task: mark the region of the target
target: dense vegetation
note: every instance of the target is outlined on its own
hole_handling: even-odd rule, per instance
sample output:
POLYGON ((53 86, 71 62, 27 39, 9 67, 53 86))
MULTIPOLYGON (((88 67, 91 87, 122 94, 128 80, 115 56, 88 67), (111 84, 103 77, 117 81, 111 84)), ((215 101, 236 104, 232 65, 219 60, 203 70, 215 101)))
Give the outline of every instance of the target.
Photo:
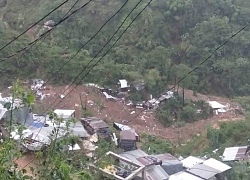
POLYGON ((175 125, 179 126, 184 125, 185 121, 190 123, 199 120, 203 119, 207 119, 212 116, 212 112, 211 109, 208 104, 204 101, 195 101, 185 100, 183 104, 183 98, 181 97, 177 94, 175 94, 175 97, 170 99, 165 103, 158 108, 156 112, 156 116, 158 120, 160 120, 163 125, 170 125, 174 123, 175 125))
MULTIPOLYGON (((146 85, 146 90, 154 95, 158 95, 166 89, 168 85, 174 84, 200 63, 217 47, 228 39, 250 21, 250 0, 154 0, 151 4, 135 22, 120 41, 102 61, 90 73, 84 81, 108 86, 112 85, 119 79, 124 78, 128 79, 130 83, 144 81, 146 85)), ((110 22, 105 27, 96 38, 92 41, 59 73, 56 72, 68 59, 74 55, 77 51, 126 0, 96 0, 81 11, 70 18, 61 25, 42 43, 28 50, 24 53, 8 59, 4 59, 29 43, 45 31, 42 22, 31 30, 23 37, 16 41, 7 48, 0 52, 1 61, 0 72, 1 86, 8 86, 15 78, 27 79, 38 77, 46 79, 53 77, 50 82, 56 84, 69 83, 96 54, 112 35, 138 0, 129 1, 125 8, 110 22)), ((180 83, 180 87, 192 89, 196 92, 209 93, 231 96, 247 96, 250 91, 250 70, 250 51, 250 30, 248 25, 243 31, 213 55, 210 60, 197 69, 180 83)), ((36 0, 0 0, 0 47, 20 33, 62 1, 36 0)), ((249 137, 249 121, 221 125, 219 130, 209 129, 205 141, 210 149, 224 146, 245 144, 245 140, 249 137)), ((68 154, 63 155, 59 149, 57 152, 49 151, 45 162, 50 163, 48 167, 41 166, 41 177, 46 179, 50 175, 61 179, 66 175, 78 176, 78 169, 67 161, 68 154), (53 174, 46 174, 48 169, 54 170, 53 174)), ((6 168, 12 168, 12 162, 16 157, 12 156, 4 156, 15 149, 14 143, 8 141, 1 150, 2 161, 0 162, 2 166, 1 172, 9 178, 6 168)), ((189 121, 196 120, 196 109, 191 102, 187 102, 185 107, 181 107, 181 101, 171 103, 178 109, 183 109, 182 113, 175 117, 189 121)), ((160 152, 164 149, 173 150, 171 144, 165 141, 159 141, 149 136, 147 140, 150 144, 150 151, 148 146, 143 148, 152 152, 160 152)), ((70 2, 47 18, 44 22, 51 19, 57 22, 62 18, 74 2, 70 2)), ((172 105, 168 104, 158 112, 158 116, 165 120, 165 124, 169 123, 169 117, 174 111, 172 105)), ((247 165, 237 164, 232 179, 243 179, 248 176, 249 172, 244 170, 243 166, 249 169, 247 165)), ((120 30, 124 30, 147 1, 143 1, 120 30)), ((244 105, 248 108, 249 98, 237 98, 236 100, 244 101, 244 105)), ((199 136, 194 145, 199 145, 199 136)), ((90 176, 85 172, 82 166, 83 175, 90 176)), ((100 155, 107 149, 100 149, 100 155)), ((97 56, 96 62, 104 52, 97 56)), ((85 1, 79 1, 78 7, 85 1)), ((55 143, 55 147, 59 147, 60 144, 55 143)), ((104 143, 103 147, 110 147, 104 143)))
MULTIPOLYGON (((249 22, 250 12, 250 2, 246 0, 186 0, 159 0, 152 3, 134 23, 117 45, 89 75, 84 82, 94 82, 110 86, 120 78, 126 78, 132 82, 144 80, 149 91, 154 94, 160 93, 168 84, 173 84, 212 52, 215 48, 226 40, 234 33, 249 22)), ((123 0, 95 0, 80 12, 76 14, 60 25, 39 47, 35 46, 26 53, 8 60, 1 64, 1 80, 6 83, 12 81, 16 76, 25 79, 33 77, 40 77, 47 78, 54 75, 54 79, 49 83, 69 83, 106 42, 137 1, 129 1, 123 10, 101 31, 99 35, 80 52, 78 56, 57 75, 56 70, 75 53, 124 2, 123 0), (2 76, 7 73, 9 78, 2 76)), ((181 86, 192 89, 198 92, 203 92, 227 95, 248 95, 250 81, 248 77, 249 73, 249 40, 250 32, 248 27, 221 49, 206 63, 199 68, 188 78, 182 82, 181 86)), ((17 33, 23 30, 62 1, 58 1, 2 0, 0 4, 1 22, 1 46, 17 33)), ((53 19, 56 23, 63 17, 68 9, 74 2, 69 3, 45 20, 53 19)), ((29 42, 44 31, 41 23, 29 32, 25 39, 29 42)), ((2 58, 15 52, 20 46, 25 44, 25 40, 21 40, 1 54, 2 58)), ((121 29, 125 28, 140 9, 145 5, 146 1, 143 1, 121 29)), ((84 2, 80 1, 77 6, 79 6, 84 2)))

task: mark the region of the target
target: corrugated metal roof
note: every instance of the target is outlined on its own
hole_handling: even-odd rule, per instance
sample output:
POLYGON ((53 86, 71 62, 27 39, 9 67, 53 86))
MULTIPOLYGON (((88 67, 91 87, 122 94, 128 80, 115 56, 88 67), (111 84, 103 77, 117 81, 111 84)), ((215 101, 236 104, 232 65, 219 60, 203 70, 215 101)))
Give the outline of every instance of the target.
POLYGON ((164 170, 161 166, 157 165, 152 165, 154 166, 150 166, 150 168, 146 170, 146 178, 149 180, 168 180, 169 178, 169 176, 164 170))
POLYGON ((157 158, 150 156, 143 156, 145 157, 141 157, 137 158, 138 161, 145 166, 155 163, 159 162, 157 158))
POLYGON ((223 172, 228 170, 232 168, 231 167, 215 159, 211 158, 205 161, 204 162, 203 164, 218 170, 218 171, 223 172))
POLYGON ((143 151, 139 149, 136 150, 130 151, 125 152, 121 154, 120 155, 128 159, 129 159, 134 162, 138 164, 143 165, 143 164, 138 161, 137 158, 143 157, 148 155, 143 151))
POLYGON ((181 161, 182 162, 184 167, 186 168, 190 168, 197 164, 205 162, 204 161, 204 160, 191 156, 190 156, 186 158, 181 161))
POLYGON ((120 139, 132 140, 135 141, 136 139, 135 132, 134 132, 130 130, 124 130, 120 132, 120 139))
MULTIPOLYGON (((161 166, 157 165, 151 165, 153 166, 149 166, 146 170, 146 174, 147 180, 166 180, 170 177, 169 176, 164 170, 161 166)), ((142 162, 138 161, 138 159, 149 156, 145 152, 139 149, 135 150, 126 152, 121 154, 120 155, 132 161, 133 162, 142 166, 144 166, 142 162)))
POLYGON ((171 175, 179 172, 183 170, 183 166, 181 161, 180 161, 176 158, 170 154, 166 153, 168 154, 164 154, 152 155, 152 156, 157 158, 157 159, 162 161, 162 167, 167 173, 167 174, 171 175))
POLYGON ((107 128, 108 126, 103 120, 93 117, 89 118, 82 118, 82 120, 88 123, 92 128, 96 129, 107 128))
MULTIPOLYGON (((131 130, 132 128, 126 125, 125 125, 118 123, 114 122, 114 123, 121 131, 126 130, 131 130)), ((139 137, 139 136, 135 131, 135 135, 139 137)), ((133 128, 133 130, 134 130, 134 129, 133 128)))
POLYGON ((69 128, 71 132, 74 136, 78 136, 82 138, 90 137, 89 136, 89 135, 81 123, 82 122, 78 122, 74 124, 72 122, 69 127, 69 128))
POLYGON ((245 154, 247 147, 248 146, 242 146, 238 147, 233 147, 225 148, 223 155, 223 161, 227 161, 242 160, 247 160, 249 159, 248 156, 245 155, 245 154))
POLYGON ((217 174, 222 173, 218 170, 203 164, 197 164, 195 165, 191 168, 186 169, 186 171, 192 174, 197 176, 208 180, 209 179, 213 177, 217 174))
POLYGON ((204 180, 201 178, 186 172, 182 171, 180 172, 170 176, 169 180, 204 180))
POLYGON ((164 154, 151 155, 163 161, 173 160, 177 160, 181 163, 177 158, 168 153, 164 154))

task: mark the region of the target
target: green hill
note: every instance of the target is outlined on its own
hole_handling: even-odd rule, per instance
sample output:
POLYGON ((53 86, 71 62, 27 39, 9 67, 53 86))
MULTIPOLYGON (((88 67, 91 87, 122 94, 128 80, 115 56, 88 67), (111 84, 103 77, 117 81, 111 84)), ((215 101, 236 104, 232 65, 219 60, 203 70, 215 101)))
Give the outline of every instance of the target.
MULTIPOLYGON (((131 82, 141 80, 146 82, 147 90, 158 95, 168 84, 173 84, 190 70, 205 59, 214 49, 224 42, 250 21, 250 2, 246 0, 168 0, 155 0, 151 4, 133 24, 114 48, 89 75, 84 82, 94 82, 105 85, 109 85, 115 82, 120 78, 126 78, 131 82)), ((40 46, 36 46, 23 55, 15 57, 3 62, 0 69, 2 83, 7 84, 17 77, 24 79, 38 76, 44 78, 55 76, 51 83, 69 83, 109 39, 129 12, 138 1, 130 0, 122 11, 109 22, 96 38, 83 49, 77 57, 73 60, 57 75, 56 71, 100 28, 105 21, 121 7, 125 0, 97 0, 92 2, 85 8, 61 24, 40 46)), ((243 31, 218 51, 209 61, 205 63, 188 78, 182 82, 181 86, 192 89, 198 92, 226 95, 249 95, 250 83, 249 75, 250 61, 250 32, 248 26, 243 31)), ((17 32, 21 32, 62 2, 62 0, 53 1, 43 0, 0 0, 0 6, 1 24, 0 28, 2 37, 0 41, 1 46, 17 34, 17 32)), ((44 21, 27 33, 25 37, 1 53, 1 58, 8 56, 26 43, 31 41, 44 31, 43 26, 44 21)), ((57 22, 62 18, 75 1, 71 1, 50 16, 46 20, 53 20, 57 22)), ((131 15, 120 30, 124 30, 136 15, 145 5, 148 1, 143 1, 131 15)), ((80 7, 85 1, 80 0, 76 6, 80 7)), ((119 31, 117 37, 122 31, 119 31)))

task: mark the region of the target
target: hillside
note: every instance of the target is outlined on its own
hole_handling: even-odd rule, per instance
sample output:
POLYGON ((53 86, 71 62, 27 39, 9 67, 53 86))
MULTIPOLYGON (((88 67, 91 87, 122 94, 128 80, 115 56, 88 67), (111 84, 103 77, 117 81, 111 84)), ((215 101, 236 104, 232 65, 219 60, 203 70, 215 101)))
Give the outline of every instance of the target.
MULTIPOLYGON (((144 80, 148 91, 154 94, 160 94, 167 84, 173 84, 192 68, 198 64, 214 50, 217 46, 225 41, 234 33, 240 29, 249 21, 250 5, 247 0, 238 0, 234 1, 216 0, 209 1, 203 0, 176 1, 172 0, 168 1, 161 0, 153 2, 134 23, 117 45, 113 49, 89 75, 83 81, 106 85, 110 85, 122 78, 127 78, 130 82, 144 80)), ((27 52, 4 62, 1 68, 1 80, 5 86, 17 77, 24 79, 39 77, 46 79, 52 76, 50 84, 63 84, 71 82, 72 80, 105 43, 133 7, 137 1, 129 1, 125 7, 115 18, 110 21, 94 40, 89 43, 60 73, 56 73, 57 69, 83 45, 125 1, 119 0, 96 0, 91 3, 59 26, 40 46, 35 46, 27 52), (10 76, 4 79, 6 73, 10 76)), ((200 92, 225 96, 244 95, 249 94, 249 85, 248 70, 250 66, 249 59, 249 27, 246 28, 222 48, 207 62, 194 72, 191 76, 181 83, 181 86, 200 92)), ((0 4, 0 12, 2 24, 1 33, 5 38, 0 41, 1 46, 17 33, 22 31, 63 1, 57 1, 35 0, 37 1, 23 0, 19 1, 13 0, 2 0, 0 4)), ((23 47, 23 43, 31 41, 44 31, 43 26, 44 22, 51 19, 57 22, 62 18, 74 2, 70 1, 33 29, 24 37, 27 41, 19 40, 14 48, 7 49, 2 55, 4 57, 13 53, 19 48, 23 47)), ((123 30, 144 5, 147 1, 143 1, 120 30, 123 30)), ((81 6, 85 1, 79 1, 76 7, 81 6)))

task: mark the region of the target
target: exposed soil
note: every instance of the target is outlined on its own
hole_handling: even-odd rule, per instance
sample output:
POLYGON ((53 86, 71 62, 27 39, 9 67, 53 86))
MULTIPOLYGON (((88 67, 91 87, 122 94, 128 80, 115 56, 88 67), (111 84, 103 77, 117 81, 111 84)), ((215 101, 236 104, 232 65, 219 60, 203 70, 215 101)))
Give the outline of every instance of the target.
MULTIPOLYGON (((154 135, 160 138, 168 139, 174 142, 185 143, 189 141, 194 135, 198 135, 204 133, 207 126, 211 126, 215 128, 219 128, 219 122, 243 120, 245 118, 241 115, 237 117, 233 108, 238 105, 231 102, 229 99, 220 97, 203 95, 198 93, 194 96, 193 92, 189 90, 185 90, 185 95, 187 99, 196 100, 215 100, 224 105, 229 106, 229 111, 218 115, 206 120, 202 120, 192 123, 188 123, 183 126, 178 128, 174 127, 165 127, 155 118, 153 113, 143 112, 142 109, 136 109, 128 105, 124 102, 117 102, 108 100, 99 92, 94 88, 79 86, 64 98, 59 97, 61 94, 65 95, 71 91, 71 88, 64 92, 69 86, 57 86, 59 87, 48 86, 46 90, 42 92, 49 95, 42 100, 36 100, 35 112, 44 114, 48 110, 59 108, 66 109, 75 109, 77 118, 82 117, 82 108, 86 107, 87 111, 91 112, 91 115, 104 119, 108 123, 116 122, 121 123, 127 122, 127 125, 133 128, 139 133, 144 132, 148 134, 154 135)), ((34 158, 34 154, 28 154, 17 161, 20 167, 24 166, 34 158)), ((36 166, 36 160, 26 167, 29 175, 31 173, 29 169, 30 166, 36 166)), ((9 88, 5 91, 3 91, 3 97, 8 94, 9 88)))
POLYGON ((89 87, 79 86, 75 89, 67 96, 63 98, 58 97, 63 93, 64 96, 72 90, 70 87, 66 92, 64 92, 69 87, 67 86, 63 86, 55 87, 49 86, 48 89, 50 89, 43 92, 50 95, 45 98, 37 101, 38 107, 38 112, 42 113, 49 109, 63 108, 64 109, 76 109, 76 116, 80 119, 82 108, 86 107, 87 111, 91 112, 91 115, 104 119, 106 122, 111 123, 115 122, 122 123, 127 122, 127 124, 133 128, 139 133, 145 132, 149 134, 174 141, 186 142, 194 135, 203 133, 206 127, 210 124, 213 127, 218 128, 218 122, 225 121, 230 121, 239 120, 245 118, 241 115, 237 116, 234 111, 233 107, 238 105, 233 103, 229 99, 215 96, 208 96, 197 93, 195 96, 191 90, 185 90, 185 95, 187 99, 198 100, 215 100, 224 105, 228 106, 230 110, 228 112, 220 114, 209 119, 205 120, 201 120, 193 123, 187 124, 182 127, 178 128, 172 127, 165 127, 155 118, 153 113, 146 112, 142 112, 142 109, 136 109, 130 106, 126 105, 126 102, 117 102, 109 100, 105 100, 107 99, 93 87, 89 87))

